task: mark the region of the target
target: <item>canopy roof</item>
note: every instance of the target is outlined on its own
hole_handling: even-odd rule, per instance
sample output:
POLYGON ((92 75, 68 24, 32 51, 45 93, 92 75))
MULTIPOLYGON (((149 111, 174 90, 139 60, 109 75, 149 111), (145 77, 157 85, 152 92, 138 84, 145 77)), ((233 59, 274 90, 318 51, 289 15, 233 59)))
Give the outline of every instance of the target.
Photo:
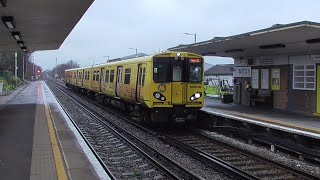
POLYGON ((269 28, 228 37, 216 37, 210 40, 192 44, 184 45, 180 45, 176 47, 170 48, 167 50, 174 51, 184 51, 196 53, 205 56, 216 56, 237 58, 238 57, 250 57, 285 54, 292 54, 309 53, 320 52, 320 24, 318 23, 307 21, 300 22, 287 24, 276 24, 269 28))
POLYGON ((0 27, 0 51, 21 51, 16 39, 13 37, 12 32, 19 32, 24 45, 27 49, 27 51, 48 50, 58 49, 66 38, 93 2, 95 0, 20 0, 9 0, 5 3, 6 0, 0 0, 0 14, 1 18, 0 27), (16 28, 11 29, 7 28, 3 19, 7 17, 12 18, 16 28), (3 3, 7 5, 3 8, 3 3))

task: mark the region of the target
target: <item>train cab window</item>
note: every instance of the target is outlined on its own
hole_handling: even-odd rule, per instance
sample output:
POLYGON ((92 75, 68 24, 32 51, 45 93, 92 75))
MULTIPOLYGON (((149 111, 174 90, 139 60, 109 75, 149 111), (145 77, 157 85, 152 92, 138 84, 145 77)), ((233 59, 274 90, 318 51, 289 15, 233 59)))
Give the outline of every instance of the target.
POLYGON ((202 73, 203 75, 202 68, 202 64, 198 63, 190 63, 189 66, 189 78, 188 78, 190 82, 201 82, 202 80, 202 73))
POLYGON ((143 68, 142 79, 142 85, 143 87, 145 83, 146 69, 146 68, 143 68))
POLYGON ((110 83, 113 83, 114 81, 114 71, 116 70, 111 70, 110 73, 110 83))
POLYGON ((129 69, 125 69, 125 77, 124 84, 130 84, 131 70, 131 68, 127 68, 129 69))
POLYGON ((109 78, 110 74, 109 75, 109 70, 106 70, 105 81, 105 82, 109 82, 109 78))
POLYGON ((153 74, 153 78, 156 83, 169 82, 171 81, 170 75, 171 77, 170 69, 170 65, 171 63, 170 58, 158 58, 160 59, 155 59, 154 62, 153 74))

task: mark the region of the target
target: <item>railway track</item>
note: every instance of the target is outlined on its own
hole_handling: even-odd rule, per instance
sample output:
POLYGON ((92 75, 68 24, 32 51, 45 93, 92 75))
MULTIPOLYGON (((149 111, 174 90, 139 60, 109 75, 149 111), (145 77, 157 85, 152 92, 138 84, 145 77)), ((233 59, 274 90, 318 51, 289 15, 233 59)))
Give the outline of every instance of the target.
MULTIPOLYGON (((130 120, 128 122, 134 125, 144 131, 149 133, 151 136, 155 136, 165 142, 180 149, 182 151, 202 161, 215 168, 217 168, 228 174, 232 174, 231 176, 238 179, 317 179, 319 178, 309 174, 286 166, 263 158, 253 154, 225 144, 220 142, 218 142, 193 132, 187 131, 166 134, 162 132, 142 126, 130 120)), ((95 103, 96 105, 114 114, 115 112, 105 107, 95 103)), ((129 119, 121 115, 117 114, 116 115, 125 120, 129 119)))
POLYGON ((167 134, 163 136, 167 141, 183 150, 183 151, 187 151, 209 162, 211 161, 215 162, 220 163, 228 169, 235 171, 245 176, 249 179, 318 179, 320 178, 309 174, 281 164, 256 155, 254 154, 212 139, 194 132, 184 130, 180 132, 172 132, 167 134))
POLYGON ((71 101, 78 107, 78 110, 87 115, 89 120, 87 121, 74 121, 79 130, 102 164, 105 169, 112 178, 117 179, 201 179, 201 178, 182 167, 145 143, 122 128, 115 124, 109 124, 107 120, 94 111, 89 106, 85 105, 68 95, 65 89, 59 87, 51 83, 51 87, 55 88, 65 95, 71 101), (138 143, 145 148, 143 149, 137 146, 136 143, 138 143), (166 166, 162 165, 165 160, 166 166))

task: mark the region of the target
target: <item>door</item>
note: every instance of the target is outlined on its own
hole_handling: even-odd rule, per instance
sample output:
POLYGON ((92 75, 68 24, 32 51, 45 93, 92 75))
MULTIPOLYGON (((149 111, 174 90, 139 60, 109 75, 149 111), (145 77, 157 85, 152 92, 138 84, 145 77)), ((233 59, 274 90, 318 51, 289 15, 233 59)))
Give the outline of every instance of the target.
POLYGON ((123 67, 121 66, 119 66, 117 70, 117 75, 116 90, 116 96, 119 97, 121 96, 121 92, 122 80, 122 73, 123 67))
POLYGON ((81 73, 81 87, 84 87, 84 71, 85 73, 84 69, 81 73))
POLYGON ((141 98, 142 81, 143 79, 142 80, 143 74, 143 69, 142 64, 138 64, 138 70, 137 81, 136 85, 137 83, 136 87, 137 85, 136 90, 136 101, 139 102, 141 98))
POLYGON ((174 64, 172 68, 173 68, 172 75, 172 90, 171 88, 172 96, 172 104, 175 105, 183 104, 185 102, 184 97, 185 97, 184 93, 186 93, 182 90, 184 90, 183 86, 186 84, 183 81, 183 77, 182 75, 184 68, 183 69, 184 66, 180 64, 174 64))
POLYGON ((100 92, 103 92, 103 89, 102 89, 104 82, 104 77, 105 79, 104 74, 104 68, 101 68, 101 73, 100 77, 99 88, 100 92))

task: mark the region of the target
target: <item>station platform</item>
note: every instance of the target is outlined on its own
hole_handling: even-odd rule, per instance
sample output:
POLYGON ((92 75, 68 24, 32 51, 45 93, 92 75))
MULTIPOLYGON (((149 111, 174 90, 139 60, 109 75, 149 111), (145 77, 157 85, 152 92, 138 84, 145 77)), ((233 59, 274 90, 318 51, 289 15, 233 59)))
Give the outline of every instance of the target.
POLYGON ((232 119, 267 127, 273 128, 278 130, 285 131, 308 136, 315 138, 320 139, 320 118, 318 117, 301 114, 296 113, 286 112, 274 109, 270 109, 241 105, 230 103, 223 103, 217 98, 205 97, 205 106, 201 110, 205 112, 213 115, 232 119))
POLYGON ((52 93, 43 81, 36 81, 23 86, 19 88, 14 92, 7 96, 0 96, 0 179, 36 179, 47 179, 109 179, 107 175, 85 143, 62 108, 56 100, 52 93))

